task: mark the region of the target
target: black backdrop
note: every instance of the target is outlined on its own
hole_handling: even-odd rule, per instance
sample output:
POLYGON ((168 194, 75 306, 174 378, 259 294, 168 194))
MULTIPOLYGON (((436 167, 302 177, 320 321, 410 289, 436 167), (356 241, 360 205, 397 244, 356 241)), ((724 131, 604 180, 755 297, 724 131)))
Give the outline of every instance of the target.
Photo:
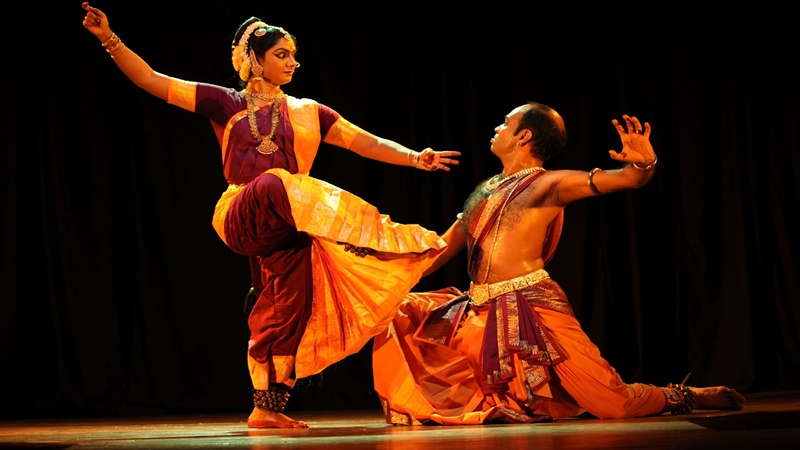
MULTIPOLYGON (((462 150, 461 165, 449 173, 426 173, 367 160, 324 144, 311 174, 341 186, 375 204, 395 221, 416 223, 441 232, 450 225, 473 186, 502 169, 488 149, 493 130, 509 110, 531 99, 550 105, 564 116, 570 136, 568 148, 548 168, 615 168, 606 151, 619 145, 611 120, 626 112, 651 122, 659 161, 657 175, 643 189, 582 201, 568 207, 562 242, 547 271, 565 288, 585 329, 626 381, 677 382, 691 370, 693 385, 725 384, 747 392, 796 389, 800 381, 800 291, 798 69, 788 21, 682 16, 654 8, 643 20, 617 16, 611 11, 546 15, 532 7, 502 6, 434 12, 405 3, 356 8, 343 1, 332 7, 241 0, 237 2, 117 1, 94 4, 108 14, 114 31, 158 71, 184 79, 237 86, 229 55, 232 32, 252 14, 298 35, 300 68, 286 93, 325 102, 360 127, 419 150, 425 147, 462 150)), ((0 417, 157 414, 186 412, 247 411, 252 406, 246 360, 247 327, 240 307, 249 282, 246 260, 227 249, 209 225, 214 205, 225 185, 216 141, 208 121, 149 96, 128 82, 81 23, 83 14, 78 0, 40 11, 32 4, 20 20, 29 31, 4 38, 3 102, 4 142, 0 164, 0 387, 0 417)), ((289 410, 380 408, 371 383, 370 347, 298 385, 289 410)), ((421 281, 416 290, 468 285, 463 254, 439 272, 421 281)))

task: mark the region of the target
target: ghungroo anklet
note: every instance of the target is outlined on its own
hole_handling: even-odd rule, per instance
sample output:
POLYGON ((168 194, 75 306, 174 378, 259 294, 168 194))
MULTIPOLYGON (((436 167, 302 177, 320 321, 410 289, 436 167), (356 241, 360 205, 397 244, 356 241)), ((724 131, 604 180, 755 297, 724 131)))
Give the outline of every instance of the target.
POLYGON ((261 390, 253 389, 253 396, 255 406, 260 408, 277 412, 283 412, 290 396, 289 387, 281 383, 270 383, 268 390, 261 390))
POLYGON ((693 410, 696 404, 696 394, 688 387, 685 384, 691 374, 690 372, 680 384, 669 383, 664 390, 667 400, 667 410, 670 410, 672 415, 687 414, 693 410))
POLYGON ((373 255, 375 252, 375 250, 368 247, 359 247, 348 243, 342 242, 338 242, 338 244, 343 245, 346 252, 352 252, 357 256, 362 258, 368 255, 373 255))
POLYGON ((669 384, 668 387, 676 390, 680 392, 683 401, 683 405, 678 409, 670 411, 672 415, 686 414, 690 413, 694 408, 696 404, 696 399, 695 394, 690 388, 683 385, 677 385, 669 384))

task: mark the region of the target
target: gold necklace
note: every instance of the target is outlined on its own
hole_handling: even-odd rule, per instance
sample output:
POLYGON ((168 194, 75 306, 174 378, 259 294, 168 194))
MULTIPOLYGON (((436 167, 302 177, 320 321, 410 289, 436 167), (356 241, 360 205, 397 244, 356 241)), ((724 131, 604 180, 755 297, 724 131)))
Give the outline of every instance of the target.
POLYGON ((281 90, 277 93, 273 94, 267 94, 262 92, 249 89, 244 89, 243 93, 252 97, 269 102, 276 100, 285 96, 285 95, 281 90))
POLYGON ((483 187, 488 191, 492 191, 505 182, 511 179, 513 179, 530 174, 530 173, 537 172, 544 169, 540 166, 536 166, 520 170, 509 175, 504 177, 500 174, 496 175, 488 180, 483 187))
MULTIPOLYGON (((271 128, 269 136, 262 135, 259 130, 255 114, 255 102, 253 101, 254 93, 245 89, 244 94, 248 103, 247 111, 248 119, 252 136, 260 142, 257 148, 258 152, 266 155, 271 154, 280 149, 274 141, 279 115, 279 107, 283 98, 282 92, 279 97, 274 98, 274 103, 272 104, 271 121, 271 128)), ((258 98, 264 100, 260 96, 258 98)))

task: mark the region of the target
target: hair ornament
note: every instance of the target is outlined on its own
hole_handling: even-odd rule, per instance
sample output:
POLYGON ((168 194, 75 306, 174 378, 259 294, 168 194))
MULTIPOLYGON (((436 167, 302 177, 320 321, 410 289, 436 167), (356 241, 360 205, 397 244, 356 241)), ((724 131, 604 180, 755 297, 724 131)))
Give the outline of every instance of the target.
MULTIPOLYGON (((248 26, 240 38, 237 44, 232 47, 232 63, 234 68, 239 74, 240 79, 247 81, 250 76, 250 71, 252 64, 247 49, 250 36, 253 32, 257 30, 256 35, 259 36, 258 31, 261 31, 260 28, 269 26, 267 24, 261 21, 255 21, 248 26)), ((265 29, 262 34, 266 33, 265 29)))
POLYGON ((286 40, 291 41, 292 41, 292 37, 291 36, 286 30, 281 27, 273 26, 271 26, 272 28, 281 33, 286 40))
POLYGON ((251 62, 249 56, 242 61, 241 66, 239 70, 239 76, 243 81, 247 81, 250 77, 251 69, 251 62))

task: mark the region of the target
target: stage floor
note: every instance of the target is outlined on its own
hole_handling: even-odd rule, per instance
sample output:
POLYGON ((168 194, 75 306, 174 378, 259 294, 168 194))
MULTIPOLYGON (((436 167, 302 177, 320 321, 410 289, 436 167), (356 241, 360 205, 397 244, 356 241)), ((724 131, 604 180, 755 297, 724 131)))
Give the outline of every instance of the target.
POLYGON ((222 415, 164 416, 149 418, 79 419, 0 421, 0 449, 206 449, 272 449, 277 448, 310 449, 314 448, 359 450, 364 449, 464 450, 488 448, 505 450, 529 448, 539 450, 562 448, 577 449, 631 449, 635 448, 714 449, 800 449, 800 392, 746 394, 745 410, 736 412, 716 412, 696 411, 688 415, 619 420, 572 419, 546 423, 515 425, 397 427, 385 424, 380 411, 341 411, 295 412, 292 416, 309 424, 309 429, 247 429, 245 415, 222 415))

